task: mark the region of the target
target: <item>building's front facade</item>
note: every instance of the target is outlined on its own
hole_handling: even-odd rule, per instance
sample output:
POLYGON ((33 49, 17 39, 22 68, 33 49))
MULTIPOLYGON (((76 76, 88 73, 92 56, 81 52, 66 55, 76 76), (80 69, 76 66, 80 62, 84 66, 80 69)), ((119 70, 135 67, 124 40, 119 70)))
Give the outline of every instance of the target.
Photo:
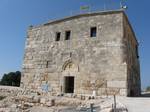
POLYGON ((127 96, 127 95, 132 96, 140 95, 140 72, 139 61, 137 52, 138 48, 138 44, 136 38, 132 29, 124 12, 122 11, 106 11, 108 12, 103 12, 86 14, 82 14, 54 21, 41 25, 37 27, 31 27, 28 31, 23 68, 22 81, 22 87, 24 87, 35 90, 42 90, 44 85, 48 85, 48 91, 54 94, 65 93, 85 94, 90 95, 96 90, 97 95, 111 94, 115 94, 127 96))

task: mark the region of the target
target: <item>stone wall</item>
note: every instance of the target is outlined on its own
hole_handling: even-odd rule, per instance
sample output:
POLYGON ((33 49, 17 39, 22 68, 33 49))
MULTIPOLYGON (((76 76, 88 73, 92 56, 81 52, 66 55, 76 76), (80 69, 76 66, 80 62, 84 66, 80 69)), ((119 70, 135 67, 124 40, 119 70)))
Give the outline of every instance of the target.
POLYGON ((19 87, 5 86, 0 86, 0 96, 17 96, 17 95, 22 93, 23 89, 19 87))
POLYGON ((139 44, 135 36, 135 33, 134 33, 132 28, 126 16, 124 16, 124 43, 126 47, 125 48, 125 52, 127 67, 127 81, 128 81, 127 85, 128 89, 128 95, 131 96, 139 96, 141 92, 141 88, 140 71, 140 66, 139 59, 138 48, 139 44))
POLYGON ((41 91, 46 89, 42 88, 47 84, 47 90, 53 94, 62 93, 65 91, 65 82, 64 78, 67 76, 74 76, 74 94, 92 94, 93 90, 96 90, 98 95, 105 94, 114 94, 127 95, 127 67, 126 58, 124 53, 125 45, 123 41, 124 33, 123 21, 123 17, 124 13, 121 11, 109 11, 107 12, 95 13, 79 15, 67 18, 61 20, 57 20, 37 27, 31 27, 28 31, 23 68, 22 81, 22 87, 24 87, 41 91), (97 27, 97 36, 92 38, 90 36, 90 27, 97 27), (65 31, 71 31, 71 36, 70 40, 65 40, 65 31), (61 36, 60 41, 55 41, 56 33, 61 31, 61 36))

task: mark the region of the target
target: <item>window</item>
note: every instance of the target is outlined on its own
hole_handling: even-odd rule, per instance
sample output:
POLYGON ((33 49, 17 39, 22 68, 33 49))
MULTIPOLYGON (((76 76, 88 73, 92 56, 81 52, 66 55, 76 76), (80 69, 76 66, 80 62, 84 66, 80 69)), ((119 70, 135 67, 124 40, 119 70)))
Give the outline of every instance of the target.
POLYGON ((139 58, 138 47, 138 45, 136 45, 136 54, 137 58, 139 58))
POLYGON ((46 64, 46 68, 48 68, 49 67, 49 63, 51 62, 47 61, 46 64))
POLYGON ((96 27, 92 27, 90 30, 90 36, 92 37, 96 37, 97 29, 96 27))
POLYGON ((65 40, 70 40, 71 31, 66 31, 65 36, 65 40))
POLYGON ((60 38, 61 34, 62 33, 58 32, 57 31, 55 41, 60 41, 60 38))

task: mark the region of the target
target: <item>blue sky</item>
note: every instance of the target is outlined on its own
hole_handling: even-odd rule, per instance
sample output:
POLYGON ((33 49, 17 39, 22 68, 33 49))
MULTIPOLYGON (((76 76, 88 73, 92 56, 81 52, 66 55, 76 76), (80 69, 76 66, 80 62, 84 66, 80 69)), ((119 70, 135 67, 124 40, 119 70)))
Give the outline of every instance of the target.
MULTIPOLYGON (((27 28, 31 25, 36 25, 58 18, 62 18, 66 16, 70 16, 72 11, 73 15, 79 13, 80 7, 81 6, 86 5, 90 5, 92 10, 103 10, 105 5, 105 9, 110 9, 119 8, 119 6, 120 0, 0 0, 0 55, 0 73, 1 77, 4 73, 7 73, 13 71, 21 70, 21 67, 23 58, 25 42, 27 28)), ((150 25, 150 11, 150 6, 149 8, 150 1, 148 0, 125 0, 128 7, 128 9, 126 12, 132 25, 138 39, 140 43, 140 53, 141 73, 142 87, 147 87, 145 86, 150 85, 150 51, 149 53, 150 43, 149 45, 150 38, 148 37, 150 34, 150 30, 148 30, 150 25)))

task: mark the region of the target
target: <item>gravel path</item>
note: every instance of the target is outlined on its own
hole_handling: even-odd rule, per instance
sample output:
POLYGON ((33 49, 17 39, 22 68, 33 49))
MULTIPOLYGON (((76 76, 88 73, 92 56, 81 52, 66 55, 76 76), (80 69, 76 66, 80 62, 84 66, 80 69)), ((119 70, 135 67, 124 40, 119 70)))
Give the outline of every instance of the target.
POLYGON ((117 99, 122 103, 125 105, 126 105, 127 109, 128 107, 128 112, 150 112, 150 97, 118 97, 117 99))

